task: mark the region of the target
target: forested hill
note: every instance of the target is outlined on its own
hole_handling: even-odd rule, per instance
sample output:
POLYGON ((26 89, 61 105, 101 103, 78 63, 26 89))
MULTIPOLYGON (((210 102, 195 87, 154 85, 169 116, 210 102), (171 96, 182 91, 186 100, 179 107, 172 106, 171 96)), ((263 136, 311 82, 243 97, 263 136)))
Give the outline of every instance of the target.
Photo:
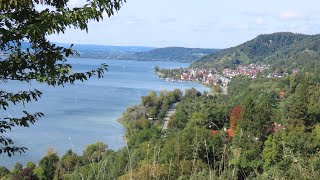
POLYGON ((207 55, 212 54, 220 50, 216 49, 210 49, 194 48, 174 47, 167 47, 165 48, 159 48, 144 52, 138 52, 134 54, 132 54, 128 56, 124 56, 124 58, 128 59, 137 60, 144 60, 163 61, 168 61, 189 62, 193 62, 207 55))
POLYGON ((282 33, 277 33, 261 35, 249 41, 234 47, 223 50, 211 55, 206 56, 195 62, 192 66, 195 67, 226 67, 235 65, 239 64, 258 63, 271 64, 275 65, 279 65, 283 68, 293 68, 293 64, 298 69, 299 64, 303 64, 304 61, 309 60, 319 60, 320 44, 320 35, 310 35, 298 34, 286 32, 280 32, 282 33))
MULTIPOLYGON (((164 61, 187 62, 193 62, 198 60, 205 56, 216 53, 220 50, 218 49, 191 48, 179 47, 171 47, 159 48, 139 46, 108 46, 104 45, 82 44, 74 44, 73 49, 77 51, 80 56, 74 56, 80 58, 103 59, 127 60, 148 61, 164 61)), ((27 42, 22 42, 22 49, 30 48, 30 44, 27 42)), ((72 44, 58 43, 53 43, 67 48, 72 44)))
POLYGON ((188 62, 193 62, 207 55, 212 54, 220 50, 217 49, 209 49, 195 48, 173 47, 158 48, 142 47, 128 47, 104 46, 86 45, 88 46, 82 45, 75 45, 75 49, 79 52, 81 58, 89 58, 112 59, 126 60, 149 61, 165 61, 188 62))

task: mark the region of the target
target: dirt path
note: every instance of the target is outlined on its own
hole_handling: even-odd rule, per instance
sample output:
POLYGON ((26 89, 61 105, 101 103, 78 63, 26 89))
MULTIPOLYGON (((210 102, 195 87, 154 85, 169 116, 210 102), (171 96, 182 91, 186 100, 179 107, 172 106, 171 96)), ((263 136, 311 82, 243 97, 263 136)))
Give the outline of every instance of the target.
POLYGON ((172 115, 174 114, 175 110, 175 108, 178 103, 173 103, 175 104, 172 104, 166 114, 166 115, 164 119, 164 123, 162 128, 162 132, 163 131, 168 129, 168 125, 172 115))

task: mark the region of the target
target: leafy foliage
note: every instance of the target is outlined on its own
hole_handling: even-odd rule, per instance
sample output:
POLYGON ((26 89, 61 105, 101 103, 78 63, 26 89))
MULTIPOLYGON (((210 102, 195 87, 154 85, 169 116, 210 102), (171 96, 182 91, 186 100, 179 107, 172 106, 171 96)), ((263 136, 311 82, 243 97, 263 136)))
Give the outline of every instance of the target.
MULTIPOLYGON (((263 63, 268 62, 280 65, 274 68, 301 68, 302 72, 278 79, 259 77, 255 79, 238 76, 230 82, 228 95, 211 95, 206 92, 201 93, 192 88, 183 94, 180 90, 156 92, 142 97, 141 104, 128 108, 119 120, 127 129, 125 138, 126 146, 116 151, 110 150, 106 144, 100 142, 88 146, 80 156, 69 150, 61 159, 53 150, 42 158, 37 166, 30 164, 25 169, 18 162, 10 174, 5 168, 0 168, 0 172, 6 177, 19 178, 26 176, 34 179, 192 179, 320 179, 320 128, 319 124, 320 110, 320 100, 319 95, 320 77, 316 72, 318 65, 319 51, 318 35, 312 36, 288 33, 277 33, 270 35, 262 35, 253 40, 233 48, 221 51, 196 62, 193 66, 230 66, 241 63, 263 63), (163 121, 170 107, 179 101, 171 118, 168 130, 162 130, 163 121), (232 137, 223 130, 229 128, 234 129, 232 137), (281 123, 280 130, 274 130, 275 123, 281 123), (293 61, 295 65, 289 66, 293 61)), ((108 1, 97 0, 88 2, 87 7, 70 9, 66 5, 66 1, 24 1, 18 4, 13 0, 1 3, 2 41, 0 47, 2 51, 10 52, 8 57, 0 62, 0 79, 9 82, 13 80, 29 82, 35 81, 45 83, 52 86, 73 83, 78 80, 83 81, 95 75, 101 77, 106 67, 84 73, 73 73, 65 58, 76 53, 70 48, 63 48, 50 43, 44 38, 51 33, 63 33, 67 25, 86 30, 88 20, 100 20, 104 11, 110 16, 120 8, 122 0, 108 1), (40 3, 54 7, 54 12, 47 9, 39 12, 33 7, 40 3), (23 51, 21 42, 26 39, 32 44, 27 51, 23 51)), ((41 92, 34 90, 15 93, 1 91, 1 107, 4 111, 14 103, 27 103, 41 97, 41 92)), ((18 118, 5 118, 0 122, 1 134, 17 125, 26 126, 35 122, 43 113, 37 113, 33 115, 25 112, 26 117, 18 118)), ((25 148, 13 147, 11 139, 1 136, 2 152, 10 153, 23 151, 25 148)))
MULTIPOLYGON (((301 73, 279 79, 263 78, 249 79, 245 76, 235 78, 231 81, 229 95, 211 95, 205 92, 201 94, 194 89, 189 89, 182 95, 180 91, 166 92, 157 93, 153 92, 142 98, 141 104, 128 108, 119 121, 123 123, 127 129, 126 138, 127 146, 117 151, 109 150, 105 144, 99 143, 89 145, 79 157, 70 150, 60 159, 55 158, 55 163, 44 163, 52 165, 46 166, 41 162, 48 161, 49 157, 44 157, 35 169, 35 173, 39 179, 43 179, 44 169, 54 172, 54 177, 62 179, 150 179, 239 179, 297 179, 318 179, 320 175, 320 157, 319 153, 320 143, 320 134, 319 117, 320 112, 313 107, 319 107, 320 101, 317 97, 319 84, 318 75, 314 73, 301 73), (147 113, 154 110, 158 115, 165 102, 172 103, 179 102, 175 108, 175 112, 171 118, 168 129, 164 132, 161 127, 162 123, 161 115, 155 116, 158 120, 148 119, 147 113), (275 131, 274 122, 281 123, 284 129, 275 131), (233 128, 233 137, 222 129, 233 128), (282 96, 280 92, 285 92, 285 96, 282 96)), ((19 172, 23 169, 22 165, 19 172)))
POLYGON ((19 180, 23 179, 30 180, 38 180, 38 177, 34 174, 33 169, 29 168, 26 168, 24 169, 20 172, 19 173, 14 175, 12 179, 15 180, 19 180))
MULTIPOLYGON (((99 21, 103 19, 103 14, 106 13, 109 17, 119 10, 122 4, 126 0, 102 0, 86 1, 86 4, 82 7, 70 9, 67 5, 68 1, 64 0, 47 0, 43 1, 33 0, 25 0, 21 1, 13 0, 4 0, 0 2, 0 50, 9 55, 0 61, 0 79, 1 83, 10 83, 11 81, 32 82, 46 83, 50 86, 63 86, 66 84, 72 84, 76 81, 84 81, 94 76, 101 78, 104 72, 107 68, 107 64, 102 64, 100 68, 86 72, 72 72, 72 66, 66 62, 66 57, 77 54, 71 47, 67 48, 50 43, 47 39, 47 35, 64 33, 67 28, 72 28, 89 31, 87 24, 89 20, 99 21), (38 10, 35 5, 44 5, 45 10, 38 10), (23 42, 28 42, 29 46, 25 47, 23 42)), ((4 133, 16 126, 28 127, 45 114, 39 112, 31 113, 24 111, 24 117, 0 117, 0 154, 6 153, 10 156, 16 152, 24 152, 27 148, 14 146, 13 140, 5 136, 4 133)), ((0 110, 6 111, 11 106, 17 104, 23 104, 38 100, 43 93, 35 89, 27 91, 11 92, 0 90, 0 110)))
POLYGON ((7 167, 1 166, 0 167, 0 176, 1 178, 5 177, 10 174, 10 173, 9 169, 5 168, 7 167))
POLYGON ((54 152, 50 150, 49 150, 46 156, 42 158, 39 162, 39 164, 35 170, 34 171, 37 176, 40 180, 50 180, 54 178, 56 169, 57 168, 57 164, 59 160, 59 159, 58 155, 54 152))

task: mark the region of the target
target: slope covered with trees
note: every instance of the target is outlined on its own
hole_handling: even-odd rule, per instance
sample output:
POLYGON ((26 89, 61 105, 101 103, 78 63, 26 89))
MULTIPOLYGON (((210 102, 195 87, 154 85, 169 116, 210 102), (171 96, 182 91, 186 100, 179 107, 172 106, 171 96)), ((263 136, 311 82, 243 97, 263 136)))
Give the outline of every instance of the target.
POLYGON ((24 168, 20 163, 11 171, 3 167, 0 168, 0 174, 5 177, 20 177, 22 174, 43 179, 97 179, 215 179, 320 179, 320 172, 320 87, 320 77, 317 73, 309 72, 296 74, 276 79, 261 77, 251 79, 245 76, 238 76, 231 81, 228 95, 211 95, 205 92, 201 93, 193 89, 188 90, 183 94, 178 89, 171 92, 162 91, 159 95, 153 92, 141 98, 141 104, 128 108, 119 121, 124 124, 127 129, 125 138, 126 146, 116 151, 108 149, 106 145, 101 142, 88 146, 81 155, 76 154, 70 150, 60 158, 52 150, 36 165, 29 163, 24 168), (164 115, 170 105, 179 102, 170 121, 168 130, 161 130, 164 115), (232 133, 223 131, 225 129, 232 129, 232 133))
POLYGON ((214 54, 210 55, 204 57, 192 64, 193 67, 226 67, 235 66, 239 64, 259 63, 264 64, 271 64, 275 67, 286 69, 299 68, 307 61, 311 59, 314 60, 318 60, 319 49, 320 39, 320 35, 311 35, 297 34, 284 32, 282 33, 277 33, 261 35, 249 41, 237 46, 220 51, 214 54), (296 65, 298 66, 289 65, 291 64, 296 65))
POLYGON ((212 54, 219 51, 218 49, 208 49, 194 48, 174 47, 167 47, 165 48, 159 48, 144 52, 140 52, 126 56, 122 57, 125 59, 139 60, 156 61, 168 61, 187 62, 193 62, 207 55, 212 54))

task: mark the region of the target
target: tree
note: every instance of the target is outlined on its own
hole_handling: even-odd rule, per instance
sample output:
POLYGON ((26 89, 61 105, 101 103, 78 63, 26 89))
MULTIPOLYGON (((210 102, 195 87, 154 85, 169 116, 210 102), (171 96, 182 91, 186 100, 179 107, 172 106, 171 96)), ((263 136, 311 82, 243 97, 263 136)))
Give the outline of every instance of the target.
MULTIPOLYGON (((50 43, 47 39, 48 35, 64 33, 67 27, 88 31, 88 23, 90 20, 99 21, 103 19, 104 12, 109 17, 119 10, 122 4, 125 0, 87 0, 83 7, 71 8, 67 6, 68 0, 1 0, 0 5, 0 51, 7 53, 7 57, 0 61, 0 83, 10 83, 11 81, 47 83, 50 86, 62 86, 66 84, 72 84, 76 81, 84 81, 93 76, 102 77, 104 72, 107 68, 107 64, 102 64, 100 68, 86 72, 78 73, 72 72, 72 66, 66 62, 66 57, 77 54, 71 47, 67 48, 50 43), (38 10, 35 5, 44 5, 45 10, 38 10)), ((12 139, 3 135, 8 131, 12 130, 12 127, 17 126, 28 127, 45 114, 40 112, 32 113, 23 111, 24 117, 0 117, 0 154, 6 153, 10 156, 16 152, 23 153, 28 148, 22 147, 15 147, 12 139)), ((24 104, 33 101, 37 101, 43 93, 35 89, 34 90, 11 92, 0 90, 0 110, 6 111, 11 106, 17 104, 24 104)))
POLYGON ((160 69, 159 66, 155 66, 154 68, 155 72, 159 72, 160 69))
POLYGON ((0 166, 0 178, 2 178, 8 175, 10 172, 6 167, 2 166, 0 166))
POLYGON ((72 152, 72 150, 68 150, 61 158, 59 162, 57 164, 55 172, 55 179, 62 179, 68 174, 75 170, 76 168, 80 167, 81 163, 81 159, 80 158, 76 153, 72 152))
POLYGON ((27 162, 26 167, 32 169, 33 171, 36 167, 36 165, 32 162, 27 162))
POLYGON ((266 141, 264 143, 264 148, 262 154, 262 159, 264 162, 264 170, 268 170, 269 168, 273 166, 277 163, 279 163, 283 160, 284 144, 284 139, 283 141, 284 135, 282 134, 278 133, 274 135, 270 135, 266 141))
POLYGON ((261 164, 260 161, 260 157, 263 143, 261 141, 261 132, 263 128, 259 126, 263 123, 263 119, 259 119, 257 116, 258 110, 254 101, 250 96, 249 98, 245 100, 243 106, 243 110, 241 110, 240 119, 236 122, 236 126, 235 135, 233 139, 233 143, 234 147, 240 151, 240 157, 236 151, 233 154, 234 157, 233 160, 238 166, 242 168, 244 174, 248 174, 254 170, 258 170, 261 164))
POLYGON ((195 88, 190 88, 192 89, 187 89, 185 92, 185 97, 194 98, 202 95, 201 94, 201 93, 196 90, 195 88))
POLYGON ((77 165, 78 163, 79 165, 79 157, 73 152, 71 151, 73 150, 68 150, 65 155, 63 155, 60 161, 61 168, 65 169, 66 171, 70 171, 74 170, 74 169, 77 165))
POLYGON ((151 91, 148 96, 142 96, 142 104, 146 107, 151 107, 155 105, 156 103, 157 96, 156 92, 152 91, 151 91))
POLYGON ((221 89, 220 85, 217 84, 213 86, 211 92, 214 94, 218 94, 222 93, 222 87, 221 89))
POLYGON ((51 150, 49 148, 47 155, 40 160, 39 163, 38 167, 34 170, 35 173, 40 180, 51 180, 54 178, 55 172, 59 158, 57 154, 51 150))
POLYGON ((292 98, 292 102, 290 105, 289 117, 293 119, 300 119, 306 121, 307 121, 307 111, 308 99, 309 95, 308 90, 309 89, 306 80, 301 80, 303 81, 299 83, 296 88, 296 91, 293 97, 292 98))
POLYGON ((22 172, 23 167, 24 166, 20 163, 18 161, 15 165, 13 170, 12 171, 13 174, 18 174, 21 170, 22 172))
POLYGON ((96 142, 95 144, 91 144, 87 146, 83 153, 84 158, 90 162, 96 162, 100 161, 105 154, 108 148, 108 146, 102 142, 96 142))
POLYGON ((15 180, 38 180, 38 177, 34 174, 33 169, 29 168, 24 168, 26 169, 21 170, 21 172, 18 172, 20 173, 14 175, 12 179, 15 180))
POLYGON ((319 122, 320 118, 320 84, 317 84, 316 86, 311 89, 311 93, 312 92, 309 97, 309 102, 307 107, 309 118, 309 119, 313 125, 319 122))

